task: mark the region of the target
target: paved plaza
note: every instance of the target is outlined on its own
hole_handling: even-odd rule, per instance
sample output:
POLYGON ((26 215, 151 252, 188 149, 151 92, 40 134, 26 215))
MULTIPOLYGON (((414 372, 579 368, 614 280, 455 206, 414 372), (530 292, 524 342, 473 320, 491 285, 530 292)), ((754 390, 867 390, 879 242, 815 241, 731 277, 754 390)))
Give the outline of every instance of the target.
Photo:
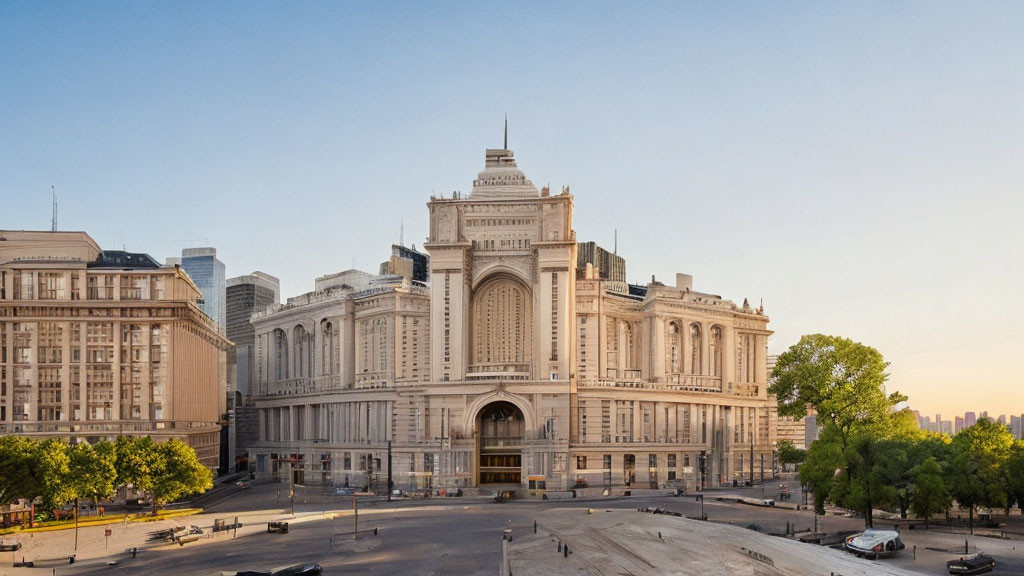
MULTIPOLYGON (((81 529, 76 564, 68 566, 66 557, 73 551, 74 530, 18 535, 25 547, 19 552, 0 555, 0 573, 13 575, 70 574, 151 575, 161 574, 216 575, 222 571, 263 570, 300 562, 316 561, 324 567, 324 574, 497 575, 501 561, 503 530, 512 530, 511 552, 528 551, 534 563, 514 573, 563 573, 567 561, 551 546, 535 543, 533 521, 550 527, 552 514, 560 518, 586 517, 586 509, 619 511, 623 522, 641 524, 653 516, 635 510, 644 507, 656 507, 694 517, 701 515, 701 503, 691 496, 671 497, 664 491, 634 491, 630 497, 592 497, 586 494, 576 499, 514 501, 500 504, 483 497, 442 498, 360 502, 358 514, 359 537, 353 539, 355 520, 350 497, 322 497, 319 491, 297 489, 294 517, 290 512, 286 485, 257 482, 252 489, 240 491, 208 507, 203 514, 158 522, 111 526, 111 536, 106 537, 102 526, 81 529), (233 520, 236 515, 243 524, 239 530, 210 536, 184 546, 147 542, 147 533, 187 522, 209 529, 217 518, 233 520), (286 519, 290 524, 289 534, 268 534, 266 522, 286 519), (22 557, 38 562, 33 569, 11 568, 13 559, 22 557), (139 547, 137 558, 130 558, 126 551, 132 547, 139 547), (527 546, 532 540, 539 549, 533 554, 527 546)), ((706 541, 761 538, 745 528, 756 523, 765 532, 784 532, 787 524, 799 530, 811 529, 816 519, 809 511, 740 505, 726 495, 761 496, 761 488, 706 493, 703 510, 711 522, 706 541), (735 524, 732 533, 718 523, 735 524)), ((847 559, 866 567, 863 574, 872 574, 871 566, 893 566, 923 574, 944 574, 944 563, 955 555, 926 549, 963 546, 965 535, 919 530, 903 531, 908 548, 899 557, 877 561, 847 559)), ((969 545, 996 557, 1000 564, 995 574, 1024 574, 1024 551, 1016 550, 1024 541, 1019 536, 1006 540, 974 536, 969 545)), ((830 515, 817 518, 820 531, 856 530, 864 525, 861 519, 830 515)), ((701 531, 703 524, 663 515, 658 521, 686 523, 685 531, 701 531)), ((656 565, 647 572, 653 574, 682 573, 656 565)), ((643 552, 643 543, 626 543, 633 552, 643 552)), ((573 573, 601 574, 598 570, 584 568, 573 573)), ((676 544, 684 555, 687 542, 681 539, 676 544)), ((813 553, 830 551, 804 544, 813 553)), ((786 541, 778 550, 801 544, 786 541)))

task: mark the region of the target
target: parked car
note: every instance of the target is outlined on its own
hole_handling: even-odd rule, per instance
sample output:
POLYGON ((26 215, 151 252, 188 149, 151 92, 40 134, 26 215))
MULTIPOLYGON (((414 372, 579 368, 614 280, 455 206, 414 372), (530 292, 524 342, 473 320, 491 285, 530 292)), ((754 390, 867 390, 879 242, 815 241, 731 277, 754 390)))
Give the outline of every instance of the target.
POLYGON ((277 532, 283 534, 287 534, 289 530, 289 523, 282 521, 272 521, 268 523, 268 533, 277 532))
POLYGON ((984 554, 973 554, 975 555, 964 556, 958 559, 947 561, 947 572, 952 575, 970 575, 981 574, 991 572, 994 568, 996 563, 994 559, 984 554))
POLYGON ((337 487, 334 492, 335 496, 353 496, 356 492, 356 487, 337 487))
POLYGON ((844 544, 845 549, 857 555, 874 559, 893 554, 904 549, 905 545, 900 538, 899 532, 891 530, 868 529, 862 533, 848 536, 844 544))
POLYGON ((22 548, 22 544, 19 542, 6 542, 0 541, 0 552, 11 552, 19 550, 22 548))

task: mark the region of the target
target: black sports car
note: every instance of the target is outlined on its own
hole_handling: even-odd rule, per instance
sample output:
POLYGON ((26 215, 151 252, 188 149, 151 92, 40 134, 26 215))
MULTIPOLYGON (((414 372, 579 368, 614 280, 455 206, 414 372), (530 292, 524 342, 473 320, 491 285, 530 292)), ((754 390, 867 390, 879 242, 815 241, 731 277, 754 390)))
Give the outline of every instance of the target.
POLYGON ((984 554, 974 554, 976 555, 965 556, 955 560, 951 560, 947 562, 947 570, 950 575, 971 575, 987 573, 993 570, 996 564, 993 558, 984 554))

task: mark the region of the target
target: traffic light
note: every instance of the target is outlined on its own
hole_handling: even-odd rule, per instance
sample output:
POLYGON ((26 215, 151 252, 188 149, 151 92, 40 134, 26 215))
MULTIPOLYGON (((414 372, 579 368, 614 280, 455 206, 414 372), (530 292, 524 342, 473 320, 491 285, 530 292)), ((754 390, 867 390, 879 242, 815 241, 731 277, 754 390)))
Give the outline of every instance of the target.
POLYGON ((702 450, 699 455, 699 469, 701 473, 706 473, 706 458, 707 457, 706 450, 702 450))

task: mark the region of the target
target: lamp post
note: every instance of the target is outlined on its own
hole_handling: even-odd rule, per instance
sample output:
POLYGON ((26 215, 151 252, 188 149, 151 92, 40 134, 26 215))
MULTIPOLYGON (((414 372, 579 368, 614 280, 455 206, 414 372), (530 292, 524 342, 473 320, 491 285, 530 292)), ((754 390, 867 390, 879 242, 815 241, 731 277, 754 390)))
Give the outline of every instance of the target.
POLYGON ((441 489, 443 485, 442 483, 442 479, 444 471, 444 457, 443 459, 444 442, 450 438, 442 436, 436 439, 439 441, 438 468, 438 472, 437 485, 435 489, 441 489))
POLYGON ((387 444, 388 451, 387 452, 387 467, 388 465, 387 478, 388 478, 387 483, 388 495, 387 500, 391 502, 393 487, 392 464, 392 441, 388 439, 387 444))
POLYGON ((752 429, 750 432, 750 461, 749 482, 752 487, 754 480, 754 468, 753 464, 754 458, 754 437, 752 429))

